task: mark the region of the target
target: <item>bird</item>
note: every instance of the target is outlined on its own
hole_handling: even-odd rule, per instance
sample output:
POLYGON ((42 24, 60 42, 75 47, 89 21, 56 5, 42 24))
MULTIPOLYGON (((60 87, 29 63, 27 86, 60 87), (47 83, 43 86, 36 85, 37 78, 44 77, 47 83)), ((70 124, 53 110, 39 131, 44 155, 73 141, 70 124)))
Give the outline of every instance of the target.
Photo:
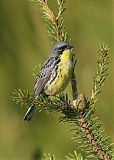
MULTIPOLYGON (((59 41, 61 42, 56 42, 55 45, 52 46, 51 51, 49 56, 42 66, 38 75, 37 75, 35 79, 34 90, 34 95, 36 98, 39 94, 43 93, 48 96, 54 96, 62 92, 67 86, 71 78, 72 68, 73 67, 72 56, 73 56, 71 50, 74 47, 63 41, 59 41)), ((31 120, 36 109, 35 105, 33 104, 34 105, 30 106, 25 114, 24 119, 25 121, 29 121, 31 120)))

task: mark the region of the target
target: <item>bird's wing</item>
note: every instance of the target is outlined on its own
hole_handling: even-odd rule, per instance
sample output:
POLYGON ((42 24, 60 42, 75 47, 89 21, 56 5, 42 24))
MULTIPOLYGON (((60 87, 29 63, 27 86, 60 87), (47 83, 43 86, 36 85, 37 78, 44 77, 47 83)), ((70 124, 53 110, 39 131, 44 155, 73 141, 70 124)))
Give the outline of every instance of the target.
POLYGON ((51 75, 52 71, 54 67, 54 61, 55 63, 54 57, 48 59, 47 60, 42 67, 40 72, 38 76, 36 78, 34 88, 34 93, 35 95, 39 94, 44 87, 48 81, 51 75))
POLYGON ((40 93, 40 92, 44 87, 48 81, 50 77, 50 75, 47 76, 43 78, 37 78, 36 82, 34 86, 34 94, 37 95, 40 93))

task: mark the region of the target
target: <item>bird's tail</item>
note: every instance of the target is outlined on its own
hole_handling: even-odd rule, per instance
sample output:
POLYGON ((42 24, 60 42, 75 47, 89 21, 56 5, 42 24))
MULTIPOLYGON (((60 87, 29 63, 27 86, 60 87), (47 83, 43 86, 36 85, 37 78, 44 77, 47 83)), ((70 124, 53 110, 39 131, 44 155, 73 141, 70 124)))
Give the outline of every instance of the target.
POLYGON ((28 108, 27 112, 25 113, 24 120, 26 121, 30 121, 32 118, 36 108, 35 105, 32 105, 32 106, 28 108))

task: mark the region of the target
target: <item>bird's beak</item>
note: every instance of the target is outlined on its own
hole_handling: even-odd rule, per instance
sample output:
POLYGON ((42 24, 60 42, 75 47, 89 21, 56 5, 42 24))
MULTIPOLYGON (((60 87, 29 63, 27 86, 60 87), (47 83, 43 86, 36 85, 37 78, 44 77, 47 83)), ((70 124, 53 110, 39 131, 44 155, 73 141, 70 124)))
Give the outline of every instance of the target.
POLYGON ((67 49, 72 49, 74 47, 69 45, 68 44, 67 49))

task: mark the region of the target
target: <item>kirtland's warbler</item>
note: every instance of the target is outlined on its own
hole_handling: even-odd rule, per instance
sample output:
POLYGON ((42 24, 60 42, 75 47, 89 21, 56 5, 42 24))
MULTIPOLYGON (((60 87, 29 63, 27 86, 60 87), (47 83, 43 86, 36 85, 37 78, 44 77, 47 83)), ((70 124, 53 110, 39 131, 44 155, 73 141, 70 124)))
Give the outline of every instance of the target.
MULTIPOLYGON (((71 51, 70 51, 73 47, 68 44, 69 43, 63 42, 58 42, 52 47, 50 55, 41 68, 41 69, 38 76, 36 78, 34 88, 34 96, 37 97, 39 93, 44 93, 44 94, 52 96, 57 94, 64 90, 66 88, 71 77, 72 67, 72 56, 71 51)), ((31 119, 36 108, 35 105, 32 105, 27 111, 24 117, 24 120, 28 120, 27 121, 31 120, 31 119)))

